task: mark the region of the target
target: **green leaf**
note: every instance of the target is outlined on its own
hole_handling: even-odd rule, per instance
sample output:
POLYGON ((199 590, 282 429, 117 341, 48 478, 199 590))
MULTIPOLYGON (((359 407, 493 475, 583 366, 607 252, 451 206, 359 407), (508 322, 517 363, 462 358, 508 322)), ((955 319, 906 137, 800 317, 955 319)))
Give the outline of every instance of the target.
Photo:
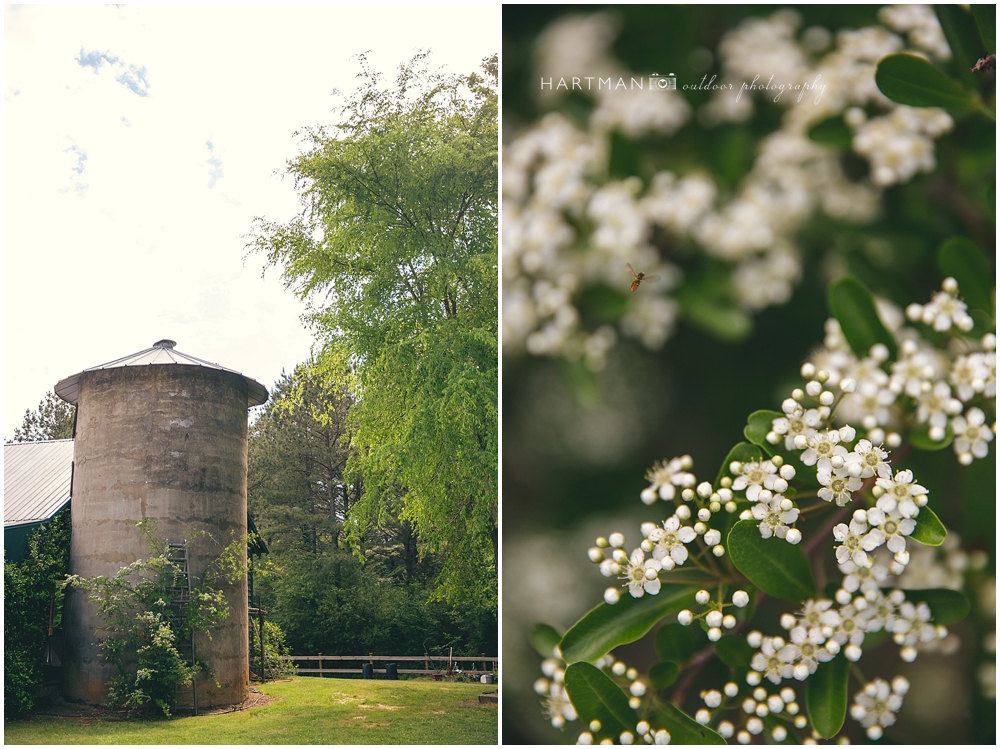
POLYGON ((815 730, 825 739, 830 739, 839 732, 845 720, 848 696, 848 676, 851 665, 843 655, 839 655, 827 663, 820 663, 815 673, 810 676, 806 683, 806 704, 810 722, 815 730))
POLYGON ((940 107, 955 113, 964 113, 977 109, 977 102, 957 83, 925 59, 911 54, 901 53, 887 56, 878 63, 875 79, 880 91, 888 98, 897 103, 919 107, 940 107))
POLYGON ((953 277, 957 281, 959 294, 971 309, 979 309, 992 315, 994 306, 992 298, 990 282, 994 277, 987 257, 974 243, 964 237, 956 236, 948 239, 940 247, 937 254, 937 264, 943 275, 953 277))
POLYGON ((847 150, 851 149, 853 134, 844 121, 842 116, 838 115, 824 120, 811 127, 808 131, 808 137, 815 142, 847 150))
POLYGON ((709 333, 723 340, 730 341, 739 341, 745 339, 752 330, 753 323, 751 317, 745 312, 722 301, 713 300, 693 290, 684 290, 678 289, 674 297, 679 303, 684 314, 694 323, 709 333))
POLYGON ((974 4, 970 5, 970 9, 975 20, 983 45, 982 49, 984 53, 996 53, 995 33, 996 27, 996 6, 992 3, 974 4))
POLYGON ((766 436, 772 429, 772 424, 774 420, 786 416, 783 413, 771 410, 759 410, 752 413, 748 418, 747 424, 744 430, 745 437, 752 443, 758 445, 768 451, 772 451, 777 447, 767 442, 766 436))
POLYGON ((904 590, 907 600, 914 602, 926 602, 931 609, 935 624, 948 625, 963 620, 969 613, 971 606, 967 595, 962 591, 940 588, 904 590))
POLYGON ((593 661, 619 646, 640 639, 664 616, 693 605, 697 587, 663 585, 658 595, 645 595, 641 598, 634 598, 625 591, 620 601, 613 605, 602 603, 588 613, 565 634, 560 645, 564 659, 569 663, 580 661, 593 661))
POLYGON ((722 464, 716 478, 715 485, 717 489, 720 485, 721 479, 727 476, 733 477, 729 470, 730 464, 734 461, 744 462, 761 460, 761 452, 759 447, 745 442, 740 442, 733 447, 722 464))
POLYGON ((676 623, 671 623, 663 626, 656 632, 655 645, 656 651, 661 660, 674 662, 682 665, 707 644, 708 640, 704 631, 698 627, 686 626, 676 623))
POLYGON ((654 687, 661 690, 669 688, 678 678, 680 671, 679 667, 676 663, 669 661, 663 661, 653 665, 650 669, 649 674, 650 681, 654 687))
POLYGON ((867 356, 872 346, 879 342, 886 345, 890 353, 890 359, 896 359, 896 344, 894 338, 885 328, 877 314, 872 294, 862 282, 850 275, 833 282, 828 291, 828 303, 831 313, 838 321, 849 344, 856 355, 860 358, 867 356))
POLYGON ((736 568, 761 590, 769 595, 786 600, 798 602, 814 595, 815 585, 808 562, 801 548, 776 537, 765 539, 761 537, 756 520, 741 520, 734 526, 728 537, 727 548, 731 559, 736 568))
POLYGON ((924 506, 915 519, 916 526, 910 537, 922 544, 930 546, 938 546, 942 544, 947 535, 947 530, 938 517, 929 507, 924 506))
POLYGON ((957 5, 936 4, 933 8, 952 53, 951 70, 957 73, 962 84, 967 90, 974 91, 979 87, 976 77, 970 70, 976 63, 982 50, 975 19, 967 10, 957 5))
POLYGON ((915 448, 924 451, 935 451, 943 449, 947 447, 952 443, 954 436, 953 428, 950 423, 946 426, 944 439, 940 441, 936 441, 931 438, 929 434, 930 428, 928 424, 919 424, 910 431, 908 436, 910 441, 915 448))
POLYGON ((706 744, 719 744, 723 745, 727 743, 720 735, 705 726, 698 723, 671 703, 665 703, 658 706, 654 713, 653 725, 664 728, 670 733, 671 745, 706 744))
POLYGON ((749 669, 750 661, 756 651, 748 643, 745 637, 731 634, 723 634, 720 640, 714 643, 713 647, 720 660, 731 668, 745 671, 749 669))
POLYGON ((624 730, 634 731, 639 718, 628 703, 628 698, 620 687, 599 669, 589 663, 579 662, 569 666, 565 673, 565 685, 571 701, 583 725, 587 725, 593 720, 599 720, 602 727, 600 733, 616 737, 624 730))
POLYGON ((536 623, 532 628, 529 634, 529 640, 537 652, 544 658, 549 658, 554 656, 554 650, 559 644, 562 637, 556 629, 550 625, 543 623, 536 623))

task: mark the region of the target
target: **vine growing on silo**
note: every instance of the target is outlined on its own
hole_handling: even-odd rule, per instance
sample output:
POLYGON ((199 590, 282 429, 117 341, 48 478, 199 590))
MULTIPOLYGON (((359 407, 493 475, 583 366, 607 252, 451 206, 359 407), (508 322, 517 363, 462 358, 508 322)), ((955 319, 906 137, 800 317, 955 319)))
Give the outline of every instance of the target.
MULTIPOLYGON (((246 575, 245 551, 248 538, 244 535, 234 537, 210 563, 198 581, 193 578, 189 601, 177 602, 173 590, 181 586, 184 566, 171 559, 169 545, 155 536, 155 521, 144 520, 136 524, 150 544, 149 556, 122 567, 114 576, 68 576, 66 583, 86 591, 104 624, 95 629, 102 658, 116 667, 118 675, 111 681, 108 698, 108 709, 125 712, 130 716, 160 712, 169 718, 178 688, 187 688, 199 671, 213 679, 210 664, 197 657, 192 661, 181 654, 177 645, 198 632, 212 638, 212 631, 229 617, 230 608, 221 586, 234 584, 246 575)), ((205 535, 214 542, 212 535, 198 530, 193 539, 205 535)))

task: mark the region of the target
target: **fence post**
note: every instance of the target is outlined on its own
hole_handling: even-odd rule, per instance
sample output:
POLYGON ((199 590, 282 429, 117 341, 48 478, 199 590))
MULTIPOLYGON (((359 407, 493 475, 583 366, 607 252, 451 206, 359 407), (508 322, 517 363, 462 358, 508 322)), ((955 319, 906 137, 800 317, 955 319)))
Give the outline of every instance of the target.
POLYGON ((322 653, 318 653, 319 670, 319 674, 320 678, 323 678, 323 664, 322 653))

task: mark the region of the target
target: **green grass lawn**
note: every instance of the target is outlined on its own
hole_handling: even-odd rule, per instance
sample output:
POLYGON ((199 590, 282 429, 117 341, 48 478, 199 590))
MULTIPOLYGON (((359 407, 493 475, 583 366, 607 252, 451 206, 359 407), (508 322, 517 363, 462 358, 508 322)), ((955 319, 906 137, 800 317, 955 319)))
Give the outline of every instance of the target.
POLYGON ((161 720, 134 721, 37 716, 4 725, 4 744, 498 744, 498 713, 496 707, 461 703, 477 700, 479 694, 492 689, 480 684, 446 683, 430 681, 374 681, 339 679, 300 678, 285 682, 273 682, 256 688, 278 699, 271 705, 233 713, 161 720))

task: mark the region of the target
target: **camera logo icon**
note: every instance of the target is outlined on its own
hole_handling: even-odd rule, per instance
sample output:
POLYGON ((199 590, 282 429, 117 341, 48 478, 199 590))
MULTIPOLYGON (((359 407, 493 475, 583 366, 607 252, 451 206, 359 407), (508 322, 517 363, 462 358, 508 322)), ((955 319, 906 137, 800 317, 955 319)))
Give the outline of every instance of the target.
POLYGON ((650 88, 657 88, 661 90, 676 90, 676 78, 673 73, 663 76, 657 73, 653 73, 650 77, 650 88))

